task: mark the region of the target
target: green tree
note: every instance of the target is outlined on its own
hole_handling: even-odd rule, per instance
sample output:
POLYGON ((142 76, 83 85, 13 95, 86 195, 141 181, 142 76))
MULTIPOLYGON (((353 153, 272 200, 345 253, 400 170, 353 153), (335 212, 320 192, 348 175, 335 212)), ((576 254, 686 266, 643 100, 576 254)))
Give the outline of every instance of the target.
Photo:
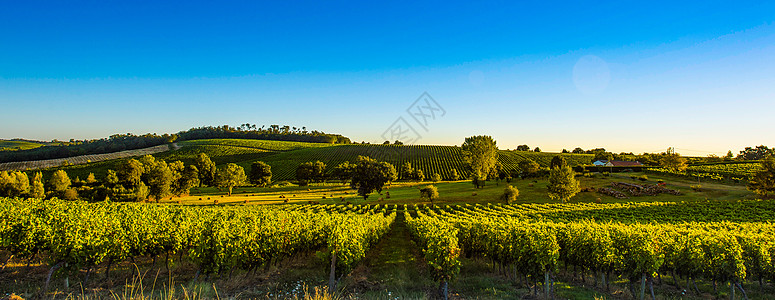
POLYGON ((724 158, 725 161, 730 161, 734 159, 734 156, 731 150, 729 150, 724 158))
POLYGON ((332 171, 332 177, 342 181, 342 182, 346 183, 350 180, 352 176, 352 172, 355 166, 355 165, 350 163, 350 162, 345 161, 336 166, 332 171))
POLYGON ((660 161, 660 165, 664 168, 669 170, 681 172, 687 170, 687 159, 683 157, 676 153, 666 153, 661 157, 660 161))
POLYGON ((391 164, 387 162, 378 162, 378 166, 380 169, 381 174, 387 179, 387 183, 390 184, 398 179, 398 175, 395 167, 391 164))
POLYGON ((98 182, 97 181, 94 174, 93 173, 89 173, 86 179, 86 184, 90 185, 94 185, 98 182))
POLYGON ((198 170, 195 165, 190 165, 186 166, 182 161, 176 161, 169 164, 169 167, 172 173, 171 194, 178 196, 189 194, 191 188, 199 185, 199 179, 198 170))
POLYGON ((222 187, 228 188, 228 195, 231 196, 234 187, 242 185, 246 183, 247 179, 243 168, 233 163, 231 163, 226 166, 217 170, 216 182, 217 186, 222 187))
POLYGON ((434 182, 438 182, 442 180, 442 178, 440 174, 436 173, 434 173, 434 174, 431 178, 432 181, 434 182))
POLYGON ((534 161, 530 159, 527 159, 520 161, 518 165, 520 170, 522 171, 522 176, 525 177, 533 177, 540 169, 540 165, 534 161))
POLYGON ((530 151, 530 147, 527 145, 519 145, 516 149, 516 151, 530 151))
POLYGON ((420 169, 416 169, 414 170, 414 174, 413 178, 417 181, 419 181, 421 182, 425 180, 425 177, 424 172, 420 169))
POLYGON ((413 179, 414 175, 414 171, 410 162, 406 162, 401 166, 400 171, 400 176, 402 180, 408 180, 413 179))
POLYGON ((436 186, 432 185, 429 185, 422 188, 420 188, 420 195, 421 199, 429 200, 432 204, 434 200, 438 199, 439 195, 438 191, 436 186))
POLYGON ((479 136, 467 137, 461 147, 465 157, 466 164, 472 172, 483 175, 482 180, 486 180, 486 177, 495 166, 498 158, 498 150, 495 139, 494 141, 491 136, 479 136))
POLYGON ((609 161, 614 160, 614 155, 611 153, 604 150, 597 150, 593 153, 594 155, 593 162, 595 161, 604 160, 609 161))
POLYGON ((30 190, 30 197, 39 199, 45 197, 45 191, 42 172, 36 172, 32 180, 30 190))
POLYGON ((119 179, 122 185, 128 188, 138 186, 142 180, 142 176, 144 172, 144 166, 136 159, 130 159, 120 164, 117 173, 119 179))
POLYGON ((21 172, 17 171, 10 172, 2 171, 0 174, 0 196, 11 197, 19 197, 28 194, 30 189, 30 181, 26 173, 21 172))
POLYGON ((306 186, 314 180, 315 166, 313 162, 306 162, 301 164, 297 167, 295 176, 297 181, 300 186, 306 186))
POLYGON ((548 190, 548 194, 551 199, 555 200, 559 199, 564 203, 577 194, 580 190, 578 181, 575 178, 575 173, 569 165, 562 160, 562 164, 554 167, 550 171, 548 190))
POLYGON ((561 155, 557 155, 553 157, 550 163, 550 169, 567 164, 566 160, 561 155))
POLYGON ((450 173, 450 180, 455 181, 459 180, 460 179, 460 175, 459 175, 457 170, 456 169, 452 169, 450 173))
POLYGON ((741 151, 737 158, 741 160, 761 160, 771 156, 775 153, 775 149, 771 149, 763 145, 761 145, 754 148, 750 147, 746 147, 743 151, 741 151))
POLYGON ((762 161, 762 166, 761 170, 755 173, 750 179, 748 185, 748 189, 763 197, 767 197, 775 193, 775 158, 770 157, 762 161))
POLYGON ((578 154, 584 154, 585 152, 582 148, 578 147, 577 147, 571 151, 571 153, 578 154))
POLYGON ((110 169, 106 171, 105 183, 110 187, 120 183, 118 182, 120 182, 117 174, 116 171, 110 169))
POLYGON ((261 161, 257 161, 252 163, 249 175, 249 180, 251 184, 261 187, 265 187, 270 185, 272 180, 272 175, 271 166, 261 161))
POLYGON ((148 171, 145 175, 149 191, 149 195, 153 197, 158 202, 164 197, 169 196, 172 192, 172 184, 175 179, 173 172, 165 161, 161 160, 157 162, 149 160, 143 165, 148 167, 148 171))
POLYGON ((71 185, 71 181, 67 173, 63 170, 58 170, 53 173, 49 179, 46 189, 51 192, 60 194, 69 189, 71 185))
POLYGON ((537 148, 534 148, 533 152, 541 152, 541 149, 539 147, 535 147, 537 148))
POLYGON ((504 192, 501 196, 501 200, 502 200, 509 204, 513 203, 516 200, 519 195, 519 191, 517 188, 510 185, 507 185, 505 189, 504 188, 504 192))
POLYGON ((313 177, 316 182, 324 182, 326 178, 326 169, 327 167, 325 163, 318 161, 317 160, 314 164, 314 168, 313 177))
POLYGON ((352 174, 352 179, 350 185, 353 189, 357 189, 359 195, 367 199, 370 193, 375 192, 373 191, 381 192, 385 184, 389 183, 395 176, 395 169, 393 166, 393 174, 391 174, 388 166, 368 157, 358 156, 352 174))
POLYGON ((215 179, 217 170, 215 163, 212 162, 208 155, 204 153, 199 153, 196 159, 194 164, 199 172, 199 178, 200 184, 211 186, 215 186, 215 179))

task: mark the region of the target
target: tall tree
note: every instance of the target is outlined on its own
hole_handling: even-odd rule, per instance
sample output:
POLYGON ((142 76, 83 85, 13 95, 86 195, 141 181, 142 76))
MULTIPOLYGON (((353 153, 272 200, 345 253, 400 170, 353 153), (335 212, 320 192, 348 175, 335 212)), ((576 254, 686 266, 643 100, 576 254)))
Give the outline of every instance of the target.
POLYGON ((45 191, 42 172, 36 172, 32 179, 30 191, 30 197, 35 198, 43 198, 45 195, 45 191))
POLYGON ((377 162, 375 159, 363 156, 358 156, 352 175, 351 187, 358 190, 358 194, 366 199, 368 198, 369 194, 375 191, 381 192, 385 184, 386 184, 395 179, 395 169, 391 164, 377 162))
POLYGON ((128 188, 138 186, 141 181, 144 170, 142 163, 135 159, 130 159, 120 164, 117 173, 117 175, 122 185, 128 188))
POLYGON ((28 177, 25 173, 18 171, 14 171, 10 172, 2 171, 0 174, 0 196, 11 197, 19 197, 28 194, 30 189, 30 182, 28 177))
POLYGON ((193 165, 186 166, 182 161, 175 161, 169 164, 169 168, 172 173, 171 194, 178 196, 189 194, 191 188, 199 185, 198 169, 193 165))
POLYGON ((592 162, 602 160, 609 161, 614 160, 614 155, 611 153, 604 150, 597 150, 593 152, 594 156, 592 162))
POLYGON ((530 159, 526 159, 521 161, 518 163, 519 168, 522 172, 522 176, 525 177, 533 177, 540 169, 540 165, 534 161, 530 159))
POLYGON ((674 171, 683 171, 687 169, 687 159, 681 156, 677 153, 667 153, 662 156, 660 160, 660 164, 663 168, 674 171))
POLYGON ((265 187, 271 184, 272 176, 271 166, 261 161, 257 161, 252 163, 249 175, 249 180, 251 184, 261 187, 265 187))
POLYGON ((495 139, 494 141, 491 136, 480 135, 482 136, 474 136, 466 138, 461 148, 465 156, 466 163, 473 173, 481 174, 483 180, 488 179, 486 177, 495 166, 498 158, 498 150, 495 139))
POLYGON ((563 156, 557 155, 553 157, 550 163, 550 169, 567 164, 567 163, 563 156))
POLYGON ((352 172, 355 166, 355 165, 350 163, 350 162, 345 161, 336 166, 332 171, 332 175, 333 177, 346 183, 350 180, 352 176, 352 172))
POLYGON ((216 178, 216 182, 217 186, 222 187, 228 188, 228 195, 231 196, 234 187, 242 185, 247 182, 247 176, 246 176, 243 168, 233 163, 231 163, 222 168, 219 168, 217 174, 216 178))
POLYGON ((770 157, 762 161, 762 166, 761 170, 757 172, 753 175, 749 181, 748 188, 749 190, 754 192, 759 195, 766 197, 775 194, 775 157, 770 157))
POLYGON ((569 165, 562 160, 560 165, 558 165, 551 169, 549 178, 548 193, 549 197, 554 200, 559 199, 564 203, 577 194, 580 190, 578 181, 575 178, 575 173, 569 165))
POLYGON ((162 198, 171 194, 172 190, 172 185, 174 178, 173 172, 164 160, 154 161, 155 162, 148 161, 143 165, 148 166, 148 171, 146 175, 147 179, 147 183, 149 190, 149 195, 153 197, 158 203, 162 198))
POLYGON ((768 146, 761 145, 754 148, 750 147, 746 147, 743 151, 741 151, 737 158, 743 160, 761 160, 771 156, 775 153, 775 149, 770 149, 768 146))
POLYGON ((199 178, 200 184, 211 186, 215 186, 216 169, 216 165, 211 160, 207 154, 203 153, 199 153, 195 161, 194 165, 196 166, 199 173, 199 178))
POLYGON ((409 180, 413 178, 414 176, 414 171, 410 162, 406 162, 401 166, 400 171, 400 178, 403 180, 409 180))
POLYGON ((47 189, 48 190, 55 193, 62 193, 71 187, 71 181, 67 173, 63 170, 56 170, 49 179, 47 189))
POLYGON ((516 151, 530 151, 530 147, 528 145, 524 144, 525 145, 519 145, 516 149, 516 151))

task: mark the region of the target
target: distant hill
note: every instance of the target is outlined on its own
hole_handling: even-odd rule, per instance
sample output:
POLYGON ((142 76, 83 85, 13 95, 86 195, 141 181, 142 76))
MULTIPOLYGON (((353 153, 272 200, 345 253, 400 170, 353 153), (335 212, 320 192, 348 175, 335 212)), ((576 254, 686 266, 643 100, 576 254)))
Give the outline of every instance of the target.
POLYGON ((10 140, 0 140, 0 151, 13 151, 34 149, 43 146, 47 144, 44 142, 33 141, 18 139, 14 139, 10 140))
POLYGON ((315 130, 309 131, 304 127, 300 128, 288 126, 271 125, 259 128, 255 125, 243 124, 238 127, 233 127, 226 125, 214 127, 210 126, 193 128, 173 134, 165 134, 159 135, 152 133, 142 135, 126 134, 114 134, 107 138, 87 140, 80 140, 41 142, 32 142, 32 144, 22 144, 14 142, 31 142, 22 140, 11 140, 7 149, 16 151, 0 151, 0 163, 17 162, 25 162, 41 160, 64 159, 79 156, 114 153, 123 151, 147 148, 175 142, 205 139, 247 139, 300 142, 334 144, 350 144, 350 139, 338 134, 330 134, 315 130))
MULTIPOLYGON (((205 153, 218 165, 235 163, 249 170, 251 162, 263 161, 272 166, 273 180, 294 180, 296 167, 301 163, 318 160, 325 163, 330 171, 335 166, 345 161, 355 161, 359 155, 367 156, 393 164, 398 169, 405 162, 410 162, 414 168, 420 168, 428 179, 435 173, 439 173, 443 178, 449 178, 452 169, 456 169, 461 177, 469 176, 465 170, 463 154, 459 147, 453 146, 421 145, 332 144, 241 139, 207 139, 203 140, 184 141, 177 144, 180 149, 154 154, 155 157, 169 161, 179 160, 191 164, 198 153, 205 153)), ((501 150, 499 154, 499 160, 507 170, 517 169, 518 163, 526 159, 532 159, 543 167, 548 167, 552 158, 559 153, 540 153, 536 152, 501 150)), ((79 176, 83 178, 91 172, 100 177, 109 169, 115 169, 122 160, 116 160, 75 166, 63 167, 72 177, 79 176)), ((592 154, 561 154, 572 166, 591 164, 592 154)))

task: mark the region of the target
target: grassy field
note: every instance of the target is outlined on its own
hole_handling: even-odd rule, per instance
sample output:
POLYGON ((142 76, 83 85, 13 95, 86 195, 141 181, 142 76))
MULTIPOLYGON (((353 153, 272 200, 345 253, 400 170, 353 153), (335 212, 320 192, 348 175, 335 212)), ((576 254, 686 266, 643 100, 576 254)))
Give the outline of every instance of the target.
MULTIPOLYGON (((382 194, 372 193, 366 201, 346 185, 339 183, 317 184, 305 187, 292 186, 264 188, 252 187, 236 187, 232 196, 228 196, 225 190, 210 187, 194 188, 189 196, 174 197, 162 202, 201 205, 215 204, 216 199, 220 205, 235 204, 301 204, 313 201, 322 204, 432 204, 427 201, 422 201, 419 196, 419 188, 431 184, 437 185, 439 197, 434 204, 481 203, 500 202, 499 198, 507 183, 490 181, 482 189, 474 189, 470 181, 417 182, 398 182, 386 187, 382 194)), ((669 187, 683 192, 679 196, 664 194, 653 196, 632 197, 628 199, 619 199, 594 192, 582 192, 572 198, 570 202, 593 202, 606 203, 663 201, 668 202, 682 201, 751 199, 755 196, 746 189, 744 185, 726 185, 712 182, 702 183, 703 188, 698 192, 689 187, 695 185, 696 181, 666 176, 650 176, 649 181, 645 182, 630 178, 630 175, 637 176, 641 173, 625 173, 628 175, 616 174, 606 177, 598 174, 594 177, 578 177, 582 187, 604 188, 614 182, 624 182, 640 184, 655 184, 657 180, 665 180, 669 187)), ((514 180, 510 183, 521 191, 516 203, 555 203, 547 195, 548 179, 525 180, 514 180)))
POLYGON ((43 146, 45 144, 32 142, 24 141, 0 140, 0 151, 7 151, 26 150, 33 149, 43 146))

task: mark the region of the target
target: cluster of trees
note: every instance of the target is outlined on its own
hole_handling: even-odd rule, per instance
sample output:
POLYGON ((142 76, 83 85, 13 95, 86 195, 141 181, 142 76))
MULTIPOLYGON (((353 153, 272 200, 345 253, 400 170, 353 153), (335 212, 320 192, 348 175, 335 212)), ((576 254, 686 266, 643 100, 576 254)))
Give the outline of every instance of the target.
POLYGON ((15 151, 4 151, 0 152, 0 163, 9 162, 52 159, 64 158, 83 155, 108 153, 145 148, 174 142, 178 138, 176 134, 168 135, 170 134, 159 135, 155 134, 135 135, 129 134, 119 134, 113 135, 108 138, 91 140, 71 140, 67 142, 54 141, 45 146, 32 149, 15 151))
POLYGON ((251 139, 290 141, 304 142, 327 143, 347 144, 351 143, 350 139, 338 134, 330 134, 319 131, 309 131, 304 127, 297 128, 286 125, 281 126, 279 125, 261 126, 260 129, 257 125, 246 123, 236 127, 226 125, 213 127, 211 126, 193 128, 186 131, 182 131, 177 134, 180 140, 190 140, 220 138, 251 139))
MULTIPOLYGON (((418 168, 413 168, 410 162, 406 162, 400 167, 399 174, 399 179, 404 180, 425 181, 426 176, 422 170, 418 168)), ((452 181, 459 180, 460 176, 455 168, 450 171, 450 175, 447 179, 452 181)), ((436 182, 442 181, 443 179, 441 175, 437 173, 431 174, 430 180, 436 182)))
MULTIPOLYGON (((753 147, 747 147, 738 154, 737 159, 740 160, 762 160, 775 155, 775 150, 763 145, 753 147)), ((731 156, 731 150, 727 155, 728 157, 731 156)))
MULTIPOLYGON (((336 166, 332 171, 330 177, 346 182, 350 182, 351 187, 358 190, 358 194, 366 199, 374 191, 381 192, 384 186, 398 179, 398 174, 394 166, 390 163, 377 161, 366 156, 358 156, 355 162, 344 162, 336 166)), ((304 186, 310 183, 323 182, 328 178, 326 170, 326 164, 319 161, 302 163, 296 168, 296 178, 299 184, 304 186)))
POLYGON ((532 151, 529 146, 525 144, 521 145, 520 145, 514 150, 517 151, 528 151, 537 152, 541 152, 541 150, 539 147, 535 147, 532 151))
POLYGON ((77 178, 71 180, 65 170, 56 170, 45 183, 42 173, 37 171, 31 178, 24 171, 0 172, 0 196, 7 197, 56 198, 71 200, 80 199, 91 201, 143 201, 150 198, 158 201, 165 197, 187 195, 193 187, 206 185, 227 189, 230 196, 234 187, 241 186, 249 183, 259 186, 268 186, 271 182, 271 167, 263 162, 254 162, 248 177, 243 168, 233 163, 217 168, 206 154, 200 153, 193 164, 187 165, 180 161, 169 162, 147 155, 140 158, 123 161, 116 170, 107 170, 105 178, 97 180, 92 172, 85 180, 77 178))

